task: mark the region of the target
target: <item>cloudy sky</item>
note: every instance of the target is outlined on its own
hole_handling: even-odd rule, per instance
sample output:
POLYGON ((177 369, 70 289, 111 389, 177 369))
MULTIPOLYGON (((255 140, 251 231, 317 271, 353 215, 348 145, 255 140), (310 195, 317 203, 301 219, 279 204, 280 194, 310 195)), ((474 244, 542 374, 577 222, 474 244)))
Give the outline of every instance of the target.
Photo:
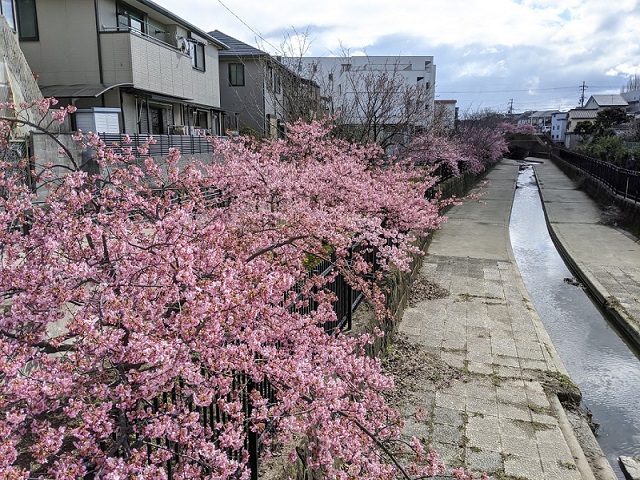
POLYGON ((344 49, 352 55, 433 55, 437 67, 436 92, 437 99, 456 99, 462 113, 488 109, 506 112, 512 103, 514 112, 549 109, 568 109, 579 105, 582 83, 586 84, 585 101, 591 94, 618 93, 631 75, 640 74, 640 0, 408 0, 393 2, 386 0, 271 0, 154 0, 159 4, 205 31, 218 30, 274 54, 280 53, 285 39, 296 40, 296 35, 303 37, 307 56, 340 55, 344 49))

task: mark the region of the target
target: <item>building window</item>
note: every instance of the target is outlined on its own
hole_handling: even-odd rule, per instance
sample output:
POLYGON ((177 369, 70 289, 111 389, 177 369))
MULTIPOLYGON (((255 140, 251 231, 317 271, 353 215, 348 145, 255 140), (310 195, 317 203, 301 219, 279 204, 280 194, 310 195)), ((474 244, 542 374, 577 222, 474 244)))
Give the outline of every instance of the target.
POLYGON ((244 64, 240 63, 229 63, 229 81, 231 86, 245 86, 244 64))
POLYGON ((39 38, 37 16, 35 0, 16 0, 17 15, 18 21, 19 39, 27 41, 37 41, 39 38))
POLYGON ((278 74, 276 74, 275 77, 275 93, 277 94, 281 94, 282 90, 282 86, 281 85, 282 81, 281 80, 281 76, 278 74))
POLYGON ((13 0, 1 0, 0 5, 0 12, 6 19, 9 24, 14 31, 16 27, 14 8, 13 0))
POLYGON ((146 33, 145 13, 124 3, 118 3, 117 11, 118 17, 118 25, 121 26, 144 33, 146 33))
POLYGON ((190 42, 190 52, 191 60, 193 68, 201 71, 205 71, 205 46, 200 43, 190 42))

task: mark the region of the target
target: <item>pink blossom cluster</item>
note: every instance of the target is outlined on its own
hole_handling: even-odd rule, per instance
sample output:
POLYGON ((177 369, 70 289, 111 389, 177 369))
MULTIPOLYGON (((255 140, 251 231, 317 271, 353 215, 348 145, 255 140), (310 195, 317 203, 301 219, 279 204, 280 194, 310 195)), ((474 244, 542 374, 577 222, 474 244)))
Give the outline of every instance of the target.
POLYGON ((529 124, 514 124, 506 122, 500 125, 500 127, 505 133, 531 135, 536 133, 536 129, 533 125, 529 124))
MULTIPOLYGON (((490 165, 495 163, 508 151, 505 133, 510 131, 510 124, 504 124, 497 128, 474 125, 461 127, 459 131, 453 134, 432 129, 417 137, 396 157, 425 165, 444 165, 450 174, 457 175, 467 172, 477 174, 483 171, 490 165)), ((513 131, 528 133, 528 128, 514 126, 513 131)))
MULTIPOLYGON (((149 158, 139 163, 128 145, 107 145, 93 133, 75 137, 94 152, 102 173, 92 176, 79 170, 53 180, 44 208, 33 208, 31 191, 0 161, 0 293, 3 307, 0 316, 0 478, 78 478, 92 473, 97 478, 166 478, 169 461, 174 479, 249 477, 246 431, 260 433, 267 450, 274 440, 292 446, 291 439, 306 438, 309 454, 308 465, 326 478, 395 479, 399 466, 380 453, 400 438, 401 417, 385 403, 383 392, 394 387, 392 380, 381 373, 380 361, 364 354, 370 336, 326 335, 322 325, 335 320, 334 296, 323 289, 328 279, 309 274, 309 260, 332 257, 335 269, 370 299, 380 319, 385 319, 384 294, 362 253, 351 253, 351 246, 377 250, 380 265, 408 269, 415 234, 425 234, 441 225, 440 203, 424 196, 435 180, 423 169, 404 163, 380 165, 380 149, 350 144, 337 139, 320 123, 292 125, 287 139, 254 143, 242 138, 214 140, 216 154, 210 163, 193 161, 178 169, 180 154, 176 149, 162 163, 149 158), (266 381, 276 390, 276 402, 262 395, 253 385, 266 381), (207 193, 214 190, 222 193, 213 204, 207 193)), ((437 474, 442 468, 435 452, 428 453, 414 440, 417 474, 437 474)))

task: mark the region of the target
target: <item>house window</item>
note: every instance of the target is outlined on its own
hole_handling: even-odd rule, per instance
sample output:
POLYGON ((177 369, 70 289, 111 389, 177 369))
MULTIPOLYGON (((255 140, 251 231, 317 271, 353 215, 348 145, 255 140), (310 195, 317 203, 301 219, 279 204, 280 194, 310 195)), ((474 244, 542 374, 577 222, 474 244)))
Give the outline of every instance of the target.
POLYGON ((231 86, 245 86, 244 64, 240 63, 229 63, 229 81, 231 86))
POLYGON ((190 54, 193 68, 201 71, 205 71, 205 46, 200 43, 190 42, 190 54))
POLYGON ((11 28, 15 30, 16 27, 14 9, 13 0, 1 0, 0 5, 0 13, 5 17, 11 28))
POLYGON ((281 94, 282 89, 281 84, 281 76, 278 74, 276 74, 275 77, 275 93, 277 94, 281 94))
POLYGON ((35 0, 16 0, 17 15, 18 21, 19 39, 27 41, 37 41, 39 37, 37 16, 35 0))
POLYGON ((121 26, 144 33, 146 33, 145 13, 124 3, 119 3, 117 8, 118 20, 118 25, 121 26))

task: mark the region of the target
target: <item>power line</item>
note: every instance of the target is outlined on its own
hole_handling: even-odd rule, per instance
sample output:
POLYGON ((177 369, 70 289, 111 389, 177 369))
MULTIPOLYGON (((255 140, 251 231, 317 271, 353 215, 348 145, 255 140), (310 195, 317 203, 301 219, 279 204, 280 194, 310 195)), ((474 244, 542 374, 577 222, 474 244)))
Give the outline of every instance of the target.
MULTIPOLYGON (((454 93, 503 93, 518 92, 541 91, 562 90, 575 89, 575 86, 563 86, 561 87, 533 88, 523 89, 513 89, 491 90, 483 90, 453 91, 442 91, 438 90, 438 93, 445 93, 449 94, 454 93)), ((619 88, 616 86, 593 86, 590 88, 599 88, 604 89, 619 88)))
POLYGON ((217 2, 253 33, 259 38, 274 49, 275 51, 279 51, 278 47, 276 47, 266 39, 258 32, 254 29, 248 24, 239 16, 220 0, 217 2))

